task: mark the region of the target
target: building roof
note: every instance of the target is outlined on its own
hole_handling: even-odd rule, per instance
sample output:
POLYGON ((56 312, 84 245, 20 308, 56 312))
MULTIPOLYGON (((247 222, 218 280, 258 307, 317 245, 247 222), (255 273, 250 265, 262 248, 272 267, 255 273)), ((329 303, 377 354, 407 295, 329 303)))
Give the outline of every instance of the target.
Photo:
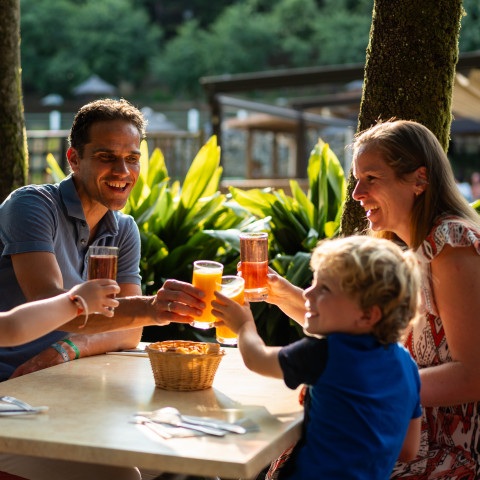
POLYGON ((108 83, 102 79, 97 75, 94 74, 82 83, 73 89, 73 93, 78 96, 85 95, 115 95, 117 90, 115 86, 108 83))

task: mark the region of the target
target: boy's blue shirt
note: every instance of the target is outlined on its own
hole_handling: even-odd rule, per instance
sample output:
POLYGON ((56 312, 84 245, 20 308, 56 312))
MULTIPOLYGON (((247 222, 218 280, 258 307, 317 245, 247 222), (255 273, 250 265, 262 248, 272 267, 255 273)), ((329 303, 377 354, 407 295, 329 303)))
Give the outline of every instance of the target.
POLYGON ((296 479, 354 479, 383 480, 389 477, 400 452, 411 419, 421 417, 420 394, 420 380, 417 366, 407 350, 399 344, 381 345, 373 335, 351 335, 338 333, 320 339, 308 337, 282 348, 279 357, 286 384, 291 388, 296 388, 303 383, 309 385, 309 400, 306 406, 304 436, 296 448, 292 460, 281 474, 281 478, 296 479))

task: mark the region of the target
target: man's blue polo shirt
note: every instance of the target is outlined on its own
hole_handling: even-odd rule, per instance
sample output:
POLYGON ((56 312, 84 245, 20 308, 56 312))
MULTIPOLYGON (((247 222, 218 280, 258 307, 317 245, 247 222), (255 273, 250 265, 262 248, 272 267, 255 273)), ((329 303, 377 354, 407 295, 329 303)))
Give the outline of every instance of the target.
MULTIPOLYGON (((87 277, 87 253, 90 230, 86 221, 82 205, 71 176, 57 184, 31 185, 17 189, 8 197, 0 207, 0 311, 6 311, 26 301, 15 276, 10 255, 37 251, 54 253, 62 274, 65 289, 69 289, 75 285, 85 281, 87 277)), ((140 239, 137 226, 133 218, 118 212, 108 211, 99 224, 93 245, 118 246, 119 252, 117 278, 118 283, 142 283, 139 271, 140 249, 140 239)), ((0 348, 0 380, 5 380, 12 374, 15 368, 45 349, 54 342, 65 337, 65 332, 55 331, 32 342, 16 347, 0 348)), ((30 275, 42 275, 42 272, 32 271, 30 275)))

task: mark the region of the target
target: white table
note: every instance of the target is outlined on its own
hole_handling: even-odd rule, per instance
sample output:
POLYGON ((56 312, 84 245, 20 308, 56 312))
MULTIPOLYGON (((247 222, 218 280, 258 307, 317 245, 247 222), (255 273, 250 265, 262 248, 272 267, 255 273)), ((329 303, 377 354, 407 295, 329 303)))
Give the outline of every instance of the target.
POLYGON ((281 380, 262 377, 246 369, 237 349, 229 348, 220 365, 211 389, 193 392, 172 392, 156 388, 148 358, 135 356, 103 355, 81 359, 0 383, 0 394, 13 395, 36 406, 49 405, 49 412, 30 416, 0 417, 0 451, 4 452, 111 465, 133 466, 153 470, 227 478, 251 478, 257 474, 284 450, 299 439, 303 412, 298 400, 298 392, 289 390, 281 380), (138 411, 151 411, 166 406, 175 406, 184 414, 236 420, 247 416, 259 424, 261 430, 241 435, 229 434, 224 437, 202 436, 183 438, 163 439, 151 432, 146 426, 130 423, 131 416, 138 411))

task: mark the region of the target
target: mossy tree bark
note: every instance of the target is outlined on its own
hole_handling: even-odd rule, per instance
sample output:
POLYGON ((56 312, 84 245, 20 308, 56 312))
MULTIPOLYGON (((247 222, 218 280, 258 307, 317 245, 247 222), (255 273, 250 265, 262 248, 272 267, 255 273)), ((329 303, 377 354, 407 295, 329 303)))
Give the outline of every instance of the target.
MULTIPOLYGON (((414 120, 426 126, 435 134, 446 151, 448 147, 452 115, 451 108, 455 68, 458 58, 458 41, 462 11, 462 0, 375 0, 365 68, 364 86, 357 129, 359 133, 381 120, 397 119, 414 120)), ((355 183, 350 172, 347 193, 347 202, 344 209, 341 225, 342 235, 348 235, 365 230, 367 223, 364 211, 351 196, 355 183)))
POLYGON ((3 0, 0 12, 0 147, 2 167, 2 173, 0 177, 0 202, 4 200, 12 190, 26 183, 28 167, 28 158, 23 108, 21 81, 20 52, 20 0, 3 0))

